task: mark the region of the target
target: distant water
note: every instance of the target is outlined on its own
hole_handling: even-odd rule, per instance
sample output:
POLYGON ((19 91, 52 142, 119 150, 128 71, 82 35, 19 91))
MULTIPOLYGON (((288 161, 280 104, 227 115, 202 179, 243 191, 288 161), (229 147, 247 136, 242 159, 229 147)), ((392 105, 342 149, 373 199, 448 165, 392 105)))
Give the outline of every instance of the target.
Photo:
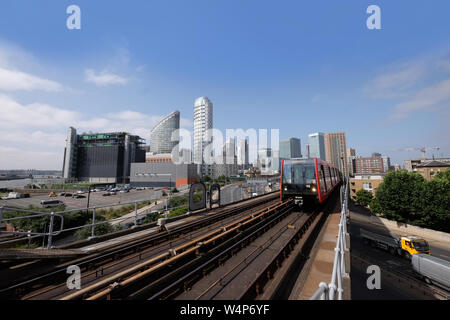
POLYGON ((27 178, 28 179, 9 180, 0 180, 0 188, 21 188, 31 183, 31 179, 27 178))

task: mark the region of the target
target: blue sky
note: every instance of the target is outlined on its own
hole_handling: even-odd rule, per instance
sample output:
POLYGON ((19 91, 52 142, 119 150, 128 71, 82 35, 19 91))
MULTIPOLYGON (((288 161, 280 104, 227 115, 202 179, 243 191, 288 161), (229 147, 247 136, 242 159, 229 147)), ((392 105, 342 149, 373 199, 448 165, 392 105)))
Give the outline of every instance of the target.
POLYGON ((303 151, 309 132, 347 132, 347 146, 355 148, 358 155, 367 156, 376 151, 390 156, 393 163, 422 155, 417 151, 398 151, 406 148, 440 146, 440 152, 429 150, 427 155, 450 156, 450 4, 447 0, 423 1, 324 1, 256 1, 252 0, 122 1, 1 0, 0 8, 0 168, 61 169, 66 130, 71 124, 81 131, 128 130, 148 139, 150 130, 157 121, 175 109, 180 109, 183 128, 192 129, 193 101, 200 96, 208 96, 214 104, 214 127, 223 130, 227 128, 280 128, 280 138, 301 137, 303 151), (81 30, 68 30, 66 9, 71 3, 81 7, 81 30), (381 30, 368 30, 366 8, 374 3, 381 8, 381 30))

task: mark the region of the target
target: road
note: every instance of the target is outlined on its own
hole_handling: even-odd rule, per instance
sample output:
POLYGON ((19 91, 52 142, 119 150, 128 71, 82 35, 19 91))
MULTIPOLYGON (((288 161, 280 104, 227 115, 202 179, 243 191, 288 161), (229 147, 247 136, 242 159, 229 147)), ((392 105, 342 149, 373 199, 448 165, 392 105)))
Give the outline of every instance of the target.
MULTIPOLYGON (((362 238, 360 236, 360 227, 370 231, 382 234, 387 234, 388 230, 374 226, 370 224, 364 224, 357 222, 351 221, 349 231, 351 238, 351 250, 352 262, 351 266, 352 300, 376 300, 383 299, 387 300, 410 299, 418 299, 417 293, 406 290, 395 284, 392 279, 388 278, 386 272, 381 268, 381 290, 368 290, 366 282, 370 274, 367 273, 367 264, 360 263, 359 256, 370 262, 375 265, 379 265, 387 264, 393 270, 411 276, 416 277, 413 272, 410 261, 398 256, 394 256, 381 249, 371 247, 363 244, 362 238)), ((443 259, 449 260, 450 252, 450 246, 444 246, 440 243, 429 241, 431 254, 443 259)))

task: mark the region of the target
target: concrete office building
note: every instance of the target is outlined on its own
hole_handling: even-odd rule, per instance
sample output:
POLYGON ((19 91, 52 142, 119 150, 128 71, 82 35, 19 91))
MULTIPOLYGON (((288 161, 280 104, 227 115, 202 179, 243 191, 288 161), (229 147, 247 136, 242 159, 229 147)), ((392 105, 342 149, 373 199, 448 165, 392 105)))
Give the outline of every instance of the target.
POLYGON ((64 157, 63 168, 64 178, 69 179, 71 178, 82 181, 105 183, 127 183, 129 180, 131 162, 145 162, 145 151, 143 147, 143 139, 125 132, 101 133, 84 133, 80 135, 76 135, 76 129, 72 127, 69 130, 64 157))
MULTIPOLYGON (((211 101, 206 97, 200 97, 195 100, 194 105, 194 137, 193 160, 195 164, 199 164, 199 172, 201 176, 206 175, 211 175, 213 170, 211 164, 205 164, 205 156, 204 152, 206 147, 211 141, 211 136, 208 132, 208 130, 213 128, 213 105, 211 101)), ((212 154, 207 157, 214 157, 212 154)))
POLYGON ((383 159, 380 157, 361 157, 353 159, 353 163, 354 173, 355 175, 360 174, 376 174, 383 173, 387 170, 384 169, 383 159))
POLYGON ((247 139, 241 139, 238 141, 237 150, 237 162, 238 166, 242 169, 247 169, 249 162, 249 148, 247 139))
POLYGON ((383 162, 384 172, 388 172, 391 168, 390 159, 388 156, 381 156, 383 162))
POLYGON ((189 185, 198 181, 197 169, 197 165, 193 164, 179 164, 179 165, 169 162, 164 162, 158 163, 131 163, 130 186, 133 187, 169 187, 171 188, 176 187, 178 188, 189 185))
POLYGON ((355 172, 354 164, 353 160, 356 159, 356 154, 355 149, 349 148, 347 148, 347 160, 349 168, 349 172, 350 176, 353 176, 355 172))
POLYGON ((325 144, 325 149, 326 161, 330 163, 335 165, 345 176, 349 175, 347 154, 346 137, 345 132, 340 132, 336 133, 329 133, 325 134, 324 140, 325 144))
POLYGON ((213 178, 217 178, 223 175, 227 177, 237 175, 238 171, 237 158, 235 154, 235 140, 232 138, 228 138, 226 142, 223 147, 222 154, 221 156, 216 157, 217 163, 213 167, 213 178))
POLYGON ((315 133, 309 134, 310 156, 312 158, 316 158, 316 157, 323 160, 326 160, 325 147, 324 137, 324 133, 318 132, 319 133, 315 133))
POLYGON ((174 141, 172 141, 172 134, 180 128, 180 112, 177 110, 167 116, 163 119, 151 130, 150 135, 150 151, 154 154, 163 154, 172 153, 173 148, 178 144, 178 136, 174 136, 174 141))
POLYGON ((279 142, 279 158, 282 159, 300 158, 302 157, 301 152, 301 143, 300 139, 296 138, 288 138, 290 139, 286 139, 279 142))

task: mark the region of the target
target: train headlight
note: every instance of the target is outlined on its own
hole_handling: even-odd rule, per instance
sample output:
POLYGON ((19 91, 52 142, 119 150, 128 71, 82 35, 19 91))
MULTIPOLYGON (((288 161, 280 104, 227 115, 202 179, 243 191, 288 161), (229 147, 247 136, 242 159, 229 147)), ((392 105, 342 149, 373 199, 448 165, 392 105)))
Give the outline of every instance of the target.
POLYGON ((311 189, 312 192, 316 192, 317 191, 316 187, 313 186, 311 189))
POLYGON ((284 187, 284 190, 287 191, 289 189, 286 187, 284 187))

